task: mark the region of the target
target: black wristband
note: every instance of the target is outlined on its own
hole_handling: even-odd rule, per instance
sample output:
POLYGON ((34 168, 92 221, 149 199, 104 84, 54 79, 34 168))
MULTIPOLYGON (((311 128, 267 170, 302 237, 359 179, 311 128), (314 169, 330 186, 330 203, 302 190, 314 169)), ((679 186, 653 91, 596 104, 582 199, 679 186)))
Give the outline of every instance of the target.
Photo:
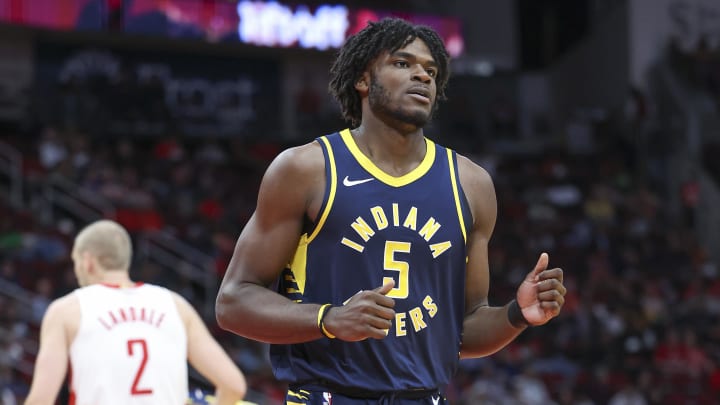
POLYGON ((512 300, 509 304, 507 313, 508 319, 511 325, 516 328, 524 328, 530 326, 530 324, 523 315, 518 303, 516 300, 512 300))

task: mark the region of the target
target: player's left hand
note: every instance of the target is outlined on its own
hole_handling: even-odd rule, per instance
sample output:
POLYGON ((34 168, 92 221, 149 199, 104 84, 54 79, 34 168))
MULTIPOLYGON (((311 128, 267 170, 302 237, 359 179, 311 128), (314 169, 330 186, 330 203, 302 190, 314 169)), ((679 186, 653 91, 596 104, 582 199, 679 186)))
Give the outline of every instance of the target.
MULTIPOLYGON (((209 393, 204 390, 200 388, 196 388, 191 390, 187 399, 185 403, 187 405, 211 405, 216 404, 216 397, 211 393, 209 393)), ((259 405, 256 403, 242 400, 235 402, 235 405, 259 405)))
POLYGON ((548 269, 549 258, 547 253, 542 253, 535 267, 526 277, 518 289, 516 298, 523 315, 530 324, 535 326, 544 324, 559 314, 565 301, 564 297, 567 291, 563 283, 563 271, 559 268, 548 269))

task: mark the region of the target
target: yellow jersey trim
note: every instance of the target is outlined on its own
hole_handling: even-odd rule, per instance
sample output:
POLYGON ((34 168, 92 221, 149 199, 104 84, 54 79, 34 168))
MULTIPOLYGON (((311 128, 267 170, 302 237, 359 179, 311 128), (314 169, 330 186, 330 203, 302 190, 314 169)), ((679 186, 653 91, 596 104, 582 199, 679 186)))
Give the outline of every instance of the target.
POLYGON ((459 190, 457 179, 459 178, 454 164, 452 151, 446 148, 448 160, 449 167, 451 175, 451 181, 456 208, 464 240, 467 244, 467 238, 464 220, 464 216, 463 216, 459 190))
POLYGON ((337 172, 334 155, 331 145, 326 136, 320 138, 326 147, 330 166, 330 189, 327 202, 315 228, 310 236, 307 238, 306 243, 310 243, 315 238, 322 228, 328 216, 334 201, 337 187, 337 172))
POLYGON ((304 290, 306 282, 307 260, 307 255, 308 237, 307 232, 301 235, 299 243, 289 267, 295 282, 298 287, 299 293, 304 295, 304 290))
POLYGON ((326 146, 330 170, 330 188, 327 200, 319 219, 315 227, 310 235, 306 233, 302 234, 292 260, 289 266, 296 282, 300 293, 304 294, 307 275, 306 276, 307 266, 307 255, 308 245, 318 234, 326 221, 333 203, 337 187, 337 173, 333 151, 329 142, 325 136, 319 138, 326 146))
POLYGON ((353 156, 363 168, 379 180, 384 183, 394 187, 400 187, 409 184, 418 179, 428 172, 434 162, 435 156, 435 144, 429 138, 424 138, 426 143, 426 154, 422 161, 417 167, 406 174, 399 177, 392 176, 386 173, 376 166, 368 157, 364 155, 355 142, 349 129, 345 129, 340 132, 341 137, 353 156))
POLYGON ((308 400, 308 396, 309 392, 302 390, 301 389, 300 393, 290 390, 288 390, 288 395, 291 396, 296 397, 303 400, 308 400))

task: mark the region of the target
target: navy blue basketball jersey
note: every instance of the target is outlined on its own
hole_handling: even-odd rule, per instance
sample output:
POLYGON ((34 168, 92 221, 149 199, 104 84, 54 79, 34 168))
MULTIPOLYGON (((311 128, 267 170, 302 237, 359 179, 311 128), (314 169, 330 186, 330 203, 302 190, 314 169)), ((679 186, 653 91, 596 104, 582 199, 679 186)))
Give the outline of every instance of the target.
POLYGON ((276 378, 296 384, 326 381, 338 386, 378 391, 393 391, 441 387, 449 381, 457 368, 464 312, 464 290, 466 271, 466 240, 472 217, 459 181, 455 152, 426 139, 426 155, 417 168, 400 177, 391 176, 381 170, 359 150, 348 129, 318 139, 324 153, 327 182, 324 199, 313 229, 302 236, 294 258, 279 280, 279 292, 296 302, 341 305, 358 291, 377 288, 390 278, 396 285, 387 295, 394 298, 396 315, 385 339, 350 342, 325 338, 301 344, 271 345, 271 359, 276 378))

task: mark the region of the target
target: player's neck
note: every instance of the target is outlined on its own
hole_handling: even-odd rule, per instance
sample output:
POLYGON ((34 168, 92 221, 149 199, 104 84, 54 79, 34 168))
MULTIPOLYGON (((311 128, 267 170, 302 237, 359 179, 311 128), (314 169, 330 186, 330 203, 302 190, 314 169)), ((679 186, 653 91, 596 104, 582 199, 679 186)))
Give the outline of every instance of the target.
POLYGON ((128 273, 123 271, 105 271, 97 282, 98 283, 123 288, 132 287, 136 285, 136 283, 130 279, 128 273))
POLYGON ((361 125, 354 130, 353 133, 361 133, 373 136, 379 138, 402 138, 411 141, 414 139, 423 138, 423 127, 419 127, 415 125, 395 119, 383 119, 369 112, 363 114, 361 125))
POLYGON ((361 152, 380 168, 387 173, 394 176, 400 176, 409 172, 422 162, 426 154, 426 143, 421 130, 409 135, 404 135, 388 127, 367 127, 363 125, 351 131, 354 140, 361 152))

